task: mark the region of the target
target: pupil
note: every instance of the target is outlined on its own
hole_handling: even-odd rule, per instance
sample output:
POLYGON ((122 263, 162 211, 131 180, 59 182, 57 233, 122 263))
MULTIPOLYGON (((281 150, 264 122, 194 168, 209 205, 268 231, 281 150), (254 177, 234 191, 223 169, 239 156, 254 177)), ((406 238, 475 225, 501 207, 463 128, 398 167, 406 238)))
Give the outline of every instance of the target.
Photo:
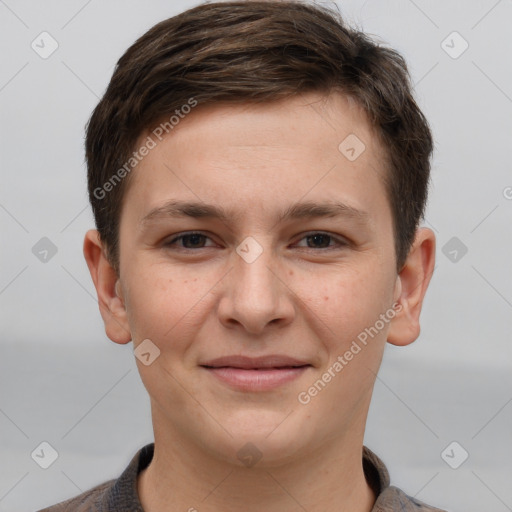
MULTIPOLYGON (((194 245, 200 244, 200 238, 204 235, 198 234, 191 234, 193 235, 188 235, 186 239, 187 241, 187 239, 192 242, 191 245, 196 246, 194 245)), ((189 243, 188 245, 190 245, 189 243)))
POLYGON ((327 243, 323 244, 322 247, 328 247, 329 243, 328 242, 329 236, 327 235, 321 234, 317 234, 315 235, 310 235, 309 239, 313 239, 316 241, 314 242, 319 242, 319 238, 321 241, 322 237, 327 243))

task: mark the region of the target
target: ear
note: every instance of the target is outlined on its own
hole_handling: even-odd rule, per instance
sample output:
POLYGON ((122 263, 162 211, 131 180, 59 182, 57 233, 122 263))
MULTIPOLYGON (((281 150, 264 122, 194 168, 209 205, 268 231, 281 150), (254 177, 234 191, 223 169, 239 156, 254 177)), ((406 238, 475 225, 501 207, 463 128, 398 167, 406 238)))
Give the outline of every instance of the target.
POLYGON ((97 230, 88 230, 85 236, 83 248, 83 252, 93 281, 96 289, 100 312, 104 322, 107 336, 113 341, 120 344, 125 344, 131 341, 131 335, 119 278, 107 258, 97 230))
POLYGON ((395 317, 391 321, 387 341, 393 345, 404 346, 414 342, 420 334, 420 326, 419 319, 424 297, 434 269, 436 240, 433 231, 428 228, 419 228, 416 233, 415 239, 402 270, 398 273, 395 299, 397 304, 395 317))

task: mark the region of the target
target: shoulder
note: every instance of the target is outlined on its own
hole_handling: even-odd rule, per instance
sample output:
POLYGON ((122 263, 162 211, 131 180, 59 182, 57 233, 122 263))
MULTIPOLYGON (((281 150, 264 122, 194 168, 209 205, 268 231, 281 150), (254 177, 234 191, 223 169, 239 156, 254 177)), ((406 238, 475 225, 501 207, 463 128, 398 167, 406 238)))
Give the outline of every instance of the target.
POLYGON ((154 443, 150 443, 139 450, 132 458, 128 465, 117 479, 111 479, 93 487, 87 491, 70 499, 40 510, 37 512, 125 512, 128 510, 132 511, 143 512, 143 510, 139 500, 137 488, 137 478, 140 471, 147 467, 152 459, 154 450, 154 443))
POLYGON ((428 505, 417 499, 408 495, 399 488, 390 485, 390 478, 386 467, 382 460, 373 452, 365 446, 363 446, 363 469, 368 483, 373 490, 377 498, 372 511, 373 512, 447 512, 448 511, 428 505))
POLYGON ((37 512, 93 512, 102 510, 101 504, 106 494, 115 483, 117 479, 111 479, 88 490, 72 498, 46 508, 40 510, 37 512))
POLYGON ((448 512, 448 511, 431 506, 415 498, 408 495, 400 489, 394 486, 388 486, 381 494, 378 499, 372 512, 389 512, 393 511, 408 512, 448 512))

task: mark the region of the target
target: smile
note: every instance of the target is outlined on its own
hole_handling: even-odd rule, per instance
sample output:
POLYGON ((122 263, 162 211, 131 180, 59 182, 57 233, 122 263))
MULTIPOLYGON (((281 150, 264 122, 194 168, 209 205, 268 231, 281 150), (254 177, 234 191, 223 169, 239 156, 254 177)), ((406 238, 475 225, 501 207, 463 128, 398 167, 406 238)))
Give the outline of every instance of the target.
POLYGON ((296 379, 312 366, 306 359, 295 358, 282 354, 271 354, 254 357, 239 354, 220 357, 202 362, 200 366, 206 370, 219 381, 237 390, 252 392, 270 390, 283 385, 296 379))
POLYGON ((295 367, 249 368, 251 369, 230 367, 203 367, 214 377, 224 383, 232 387, 241 391, 250 391, 250 392, 271 390, 294 380, 304 373, 312 365, 304 365, 295 367))

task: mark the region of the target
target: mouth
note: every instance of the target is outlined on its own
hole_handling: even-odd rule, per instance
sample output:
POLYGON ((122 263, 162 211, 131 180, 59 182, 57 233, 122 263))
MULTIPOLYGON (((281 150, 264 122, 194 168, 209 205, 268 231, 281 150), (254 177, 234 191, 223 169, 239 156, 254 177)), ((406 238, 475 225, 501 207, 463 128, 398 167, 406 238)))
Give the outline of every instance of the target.
POLYGON ((228 356, 208 361, 200 365, 218 380, 234 389, 253 392, 270 390, 290 382, 302 375, 307 369, 313 367, 309 363, 285 356, 274 355, 255 358, 240 356, 228 356))

